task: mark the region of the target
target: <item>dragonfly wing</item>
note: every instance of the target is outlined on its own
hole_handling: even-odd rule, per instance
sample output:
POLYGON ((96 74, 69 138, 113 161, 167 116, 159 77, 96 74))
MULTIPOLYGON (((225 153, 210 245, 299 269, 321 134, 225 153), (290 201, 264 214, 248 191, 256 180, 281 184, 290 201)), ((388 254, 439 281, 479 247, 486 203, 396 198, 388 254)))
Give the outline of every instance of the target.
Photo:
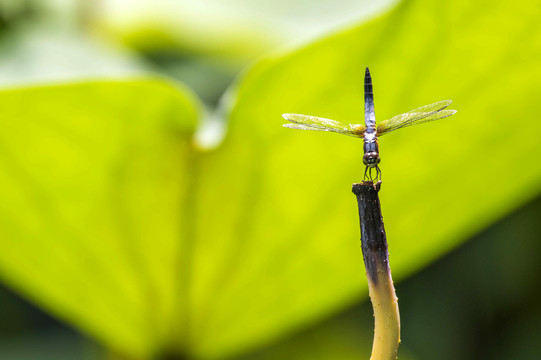
POLYGON ((325 129, 319 128, 307 126, 308 125, 298 124, 283 124, 283 126, 287 128, 303 130, 320 131, 328 131, 325 129))
POLYGON ((436 112, 444 109, 449 106, 452 102, 452 100, 444 100, 438 102, 427 105, 409 111, 406 113, 412 113, 431 112, 436 112))
POLYGON ((282 125, 289 128, 305 130, 326 131, 340 133, 346 135, 357 137, 362 137, 364 132, 364 126, 356 124, 346 124, 333 120, 312 116, 297 114, 283 114, 283 118, 295 124, 286 124, 282 125))
POLYGON ((398 129, 405 127, 419 124, 444 118, 452 115, 456 113, 456 110, 443 110, 453 102, 450 100, 446 100, 424 106, 396 116, 388 120, 386 120, 380 123, 377 128, 377 137, 398 129))

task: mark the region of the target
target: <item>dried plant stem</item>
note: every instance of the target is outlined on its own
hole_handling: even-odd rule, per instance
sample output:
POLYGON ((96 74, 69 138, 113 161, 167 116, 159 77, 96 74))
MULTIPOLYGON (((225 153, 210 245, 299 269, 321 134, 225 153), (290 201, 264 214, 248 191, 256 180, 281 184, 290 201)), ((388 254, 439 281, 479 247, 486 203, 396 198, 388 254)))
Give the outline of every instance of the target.
POLYGON ((389 267, 387 243, 378 194, 381 184, 381 180, 375 185, 371 180, 353 185, 352 191, 357 197, 359 212, 361 232, 361 243, 369 289, 369 293, 373 307, 375 322, 374 341, 370 360, 396 360, 400 338, 400 319, 397 299, 389 267))

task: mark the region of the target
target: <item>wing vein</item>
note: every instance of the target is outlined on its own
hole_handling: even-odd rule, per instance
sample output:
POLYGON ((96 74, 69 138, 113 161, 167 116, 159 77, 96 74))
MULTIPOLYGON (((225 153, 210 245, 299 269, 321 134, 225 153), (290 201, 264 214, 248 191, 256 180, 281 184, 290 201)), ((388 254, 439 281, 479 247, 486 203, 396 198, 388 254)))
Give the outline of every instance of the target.
POLYGON ((401 128, 441 119, 453 115, 457 110, 443 110, 451 104, 452 100, 445 100, 421 107, 393 117, 393 118, 384 121, 379 124, 377 130, 377 135, 380 136, 401 128))

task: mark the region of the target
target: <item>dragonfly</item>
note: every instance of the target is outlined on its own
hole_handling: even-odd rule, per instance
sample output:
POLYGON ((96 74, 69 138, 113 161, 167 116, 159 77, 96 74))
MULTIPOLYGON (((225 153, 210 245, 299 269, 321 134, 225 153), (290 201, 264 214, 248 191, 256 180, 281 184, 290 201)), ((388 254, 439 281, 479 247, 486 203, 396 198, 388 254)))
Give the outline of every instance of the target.
POLYGON ((312 116, 288 113, 281 115, 293 124, 283 124, 284 127, 295 129, 333 132, 363 139, 363 149, 364 151, 363 162, 365 166, 364 180, 381 180, 381 171, 378 165, 380 161, 379 146, 378 137, 385 135, 393 131, 406 127, 445 118, 455 114, 456 110, 445 109, 453 102, 450 100, 444 100, 428 105, 423 106, 383 121, 376 126, 372 80, 368 66, 366 69, 364 82, 365 118, 365 125, 359 124, 348 124, 333 120, 312 116), (372 169, 376 170, 375 179, 372 178, 372 169))

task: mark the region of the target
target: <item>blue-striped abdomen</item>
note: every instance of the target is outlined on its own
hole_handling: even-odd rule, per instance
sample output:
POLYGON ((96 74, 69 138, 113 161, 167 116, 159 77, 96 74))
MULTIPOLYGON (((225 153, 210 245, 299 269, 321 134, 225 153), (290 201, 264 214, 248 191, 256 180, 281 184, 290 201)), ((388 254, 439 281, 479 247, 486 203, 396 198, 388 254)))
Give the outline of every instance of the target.
POLYGON ((372 82, 368 66, 366 69, 364 84, 365 109, 365 124, 367 133, 376 133, 376 128, 375 124, 376 122, 375 117, 374 102, 372 82))
POLYGON ((378 141, 376 136, 375 115, 372 83, 370 73, 368 67, 366 69, 364 86, 365 98, 365 123, 366 129, 364 135, 364 142, 363 147, 364 151, 363 162, 367 167, 376 167, 380 162, 378 141))

